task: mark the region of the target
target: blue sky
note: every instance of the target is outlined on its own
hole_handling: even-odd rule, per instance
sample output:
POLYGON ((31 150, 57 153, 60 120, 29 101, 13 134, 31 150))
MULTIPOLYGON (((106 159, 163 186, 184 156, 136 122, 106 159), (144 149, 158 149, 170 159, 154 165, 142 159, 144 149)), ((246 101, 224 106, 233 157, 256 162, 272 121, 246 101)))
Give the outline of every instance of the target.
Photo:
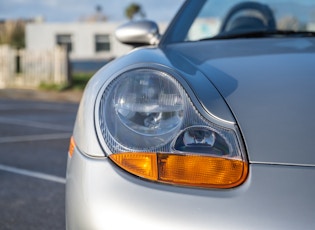
POLYGON ((124 10, 130 3, 134 2, 140 4, 144 10, 148 18, 159 21, 166 21, 170 20, 183 2, 185 0, 0 0, 0 19, 32 18, 40 16, 44 17, 45 21, 52 22, 72 22, 88 16, 94 13, 97 5, 100 5, 104 14, 112 21, 121 21, 126 20, 124 14, 124 10))

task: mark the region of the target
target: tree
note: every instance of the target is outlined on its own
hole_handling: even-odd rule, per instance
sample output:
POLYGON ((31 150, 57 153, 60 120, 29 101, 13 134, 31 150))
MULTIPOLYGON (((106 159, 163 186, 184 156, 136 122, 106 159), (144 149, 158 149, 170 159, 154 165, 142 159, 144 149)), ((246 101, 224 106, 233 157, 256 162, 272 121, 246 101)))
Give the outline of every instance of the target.
POLYGON ((138 15, 143 18, 144 16, 145 18, 145 14, 142 9, 141 5, 140 5, 136 3, 132 3, 126 8, 125 13, 125 15, 129 20, 133 20, 134 16, 137 15, 138 15))
POLYGON ((0 24, 0 44, 7 44, 15 48, 20 49, 25 47, 25 27, 26 21, 20 20, 8 20, 10 21, 5 21, 1 23, 0 24))
POLYGON ((18 49, 25 48, 25 24, 23 23, 17 23, 17 24, 11 35, 10 44, 13 47, 18 49))

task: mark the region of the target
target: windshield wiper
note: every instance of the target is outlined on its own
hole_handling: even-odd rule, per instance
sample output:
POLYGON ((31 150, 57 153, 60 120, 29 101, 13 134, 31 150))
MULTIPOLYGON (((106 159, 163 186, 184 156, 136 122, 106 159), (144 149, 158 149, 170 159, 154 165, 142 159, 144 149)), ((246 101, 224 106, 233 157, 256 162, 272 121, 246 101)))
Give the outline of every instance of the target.
POLYGON ((277 37, 315 37, 315 32, 313 31, 302 31, 282 30, 265 30, 261 31, 250 31, 238 33, 233 32, 229 32, 218 34, 218 35, 211 38, 201 39, 202 40, 214 40, 227 39, 248 38, 256 38, 277 37))

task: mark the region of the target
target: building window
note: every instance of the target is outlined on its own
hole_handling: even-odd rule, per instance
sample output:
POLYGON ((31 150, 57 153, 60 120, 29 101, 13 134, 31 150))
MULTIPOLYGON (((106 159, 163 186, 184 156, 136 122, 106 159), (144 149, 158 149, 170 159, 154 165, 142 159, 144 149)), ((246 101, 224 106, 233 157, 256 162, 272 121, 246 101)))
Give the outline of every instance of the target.
POLYGON ((72 50, 72 36, 69 34, 60 34, 56 36, 56 41, 57 45, 63 46, 67 47, 67 49, 70 53, 72 50))
POLYGON ((95 36, 95 51, 97 52, 110 51, 110 36, 105 34, 98 34, 96 35, 95 36))

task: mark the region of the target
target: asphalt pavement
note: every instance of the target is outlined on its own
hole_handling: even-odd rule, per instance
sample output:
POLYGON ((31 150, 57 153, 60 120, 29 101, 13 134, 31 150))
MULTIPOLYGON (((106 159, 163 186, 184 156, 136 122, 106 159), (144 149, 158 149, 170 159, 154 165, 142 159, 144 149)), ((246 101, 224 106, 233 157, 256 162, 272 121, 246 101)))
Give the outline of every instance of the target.
POLYGON ((65 180, 68 144, 72 131, 79 100, 81 96, 81 92, 70 92, 62 93, 31 90, 12 89, 10 90, 0 90, 0 207, 0 229, 4 230, 15 229, 13 230, 44 229, 65 229, 65 180))

